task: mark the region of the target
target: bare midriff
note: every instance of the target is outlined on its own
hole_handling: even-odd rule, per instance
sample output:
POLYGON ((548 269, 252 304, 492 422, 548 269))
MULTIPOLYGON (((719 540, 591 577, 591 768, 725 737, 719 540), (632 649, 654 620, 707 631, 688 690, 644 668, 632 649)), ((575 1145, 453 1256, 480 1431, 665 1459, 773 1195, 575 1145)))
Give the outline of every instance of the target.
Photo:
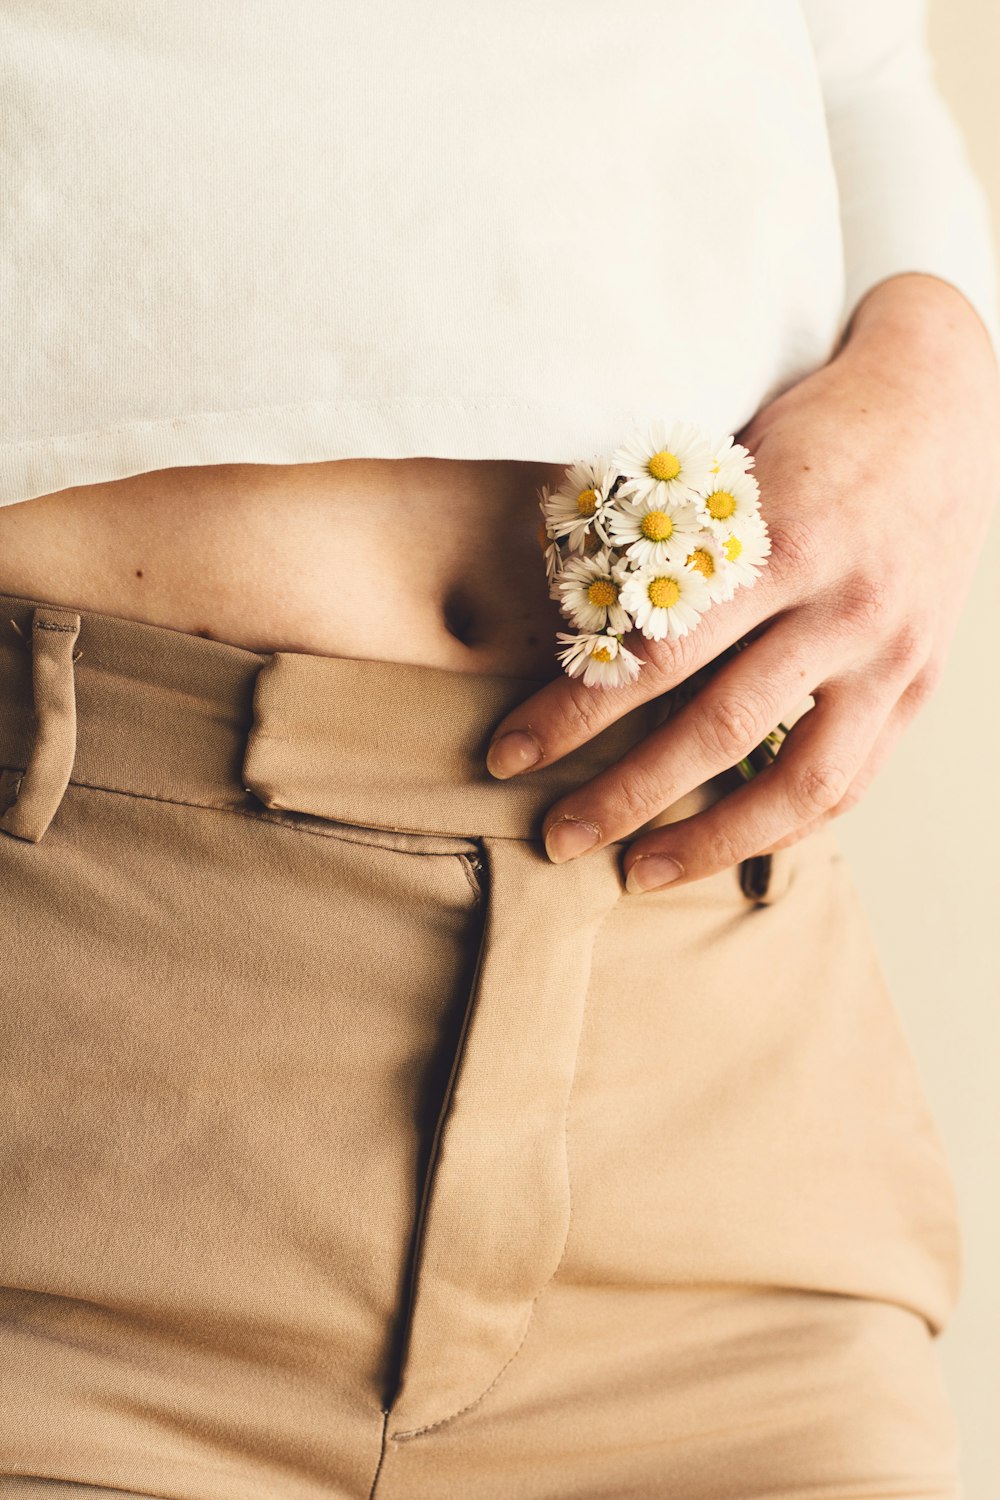
POLYGON ((559 482, 564 466, 529 462, 411 458, 399 460, 352 459, 291 466, 244 464, 171 468, 56 492, 0 508, 0 592, 130 618, 264 652, 289 651, 414 663, 449 669, 547 678, 557 674, 555 631, 568 627, 548 594, 539 537, 538 485, 559 482))

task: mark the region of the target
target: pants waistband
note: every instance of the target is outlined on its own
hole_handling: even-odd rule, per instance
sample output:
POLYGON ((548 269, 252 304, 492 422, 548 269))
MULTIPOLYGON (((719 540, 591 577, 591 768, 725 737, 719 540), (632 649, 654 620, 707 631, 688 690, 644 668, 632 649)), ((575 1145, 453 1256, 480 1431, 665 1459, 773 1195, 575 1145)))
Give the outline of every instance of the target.
POLYGON ((508 781, 496 781, 485 768, 486 747, 499 720, 543 685, 543 679, 292 652, 263 653, 145 622, 0 593, 0 767, 7 768, 8 809, 0 799, 0 829, 35 842, 45 833, 69 782, 167 801, 224 809, 266 806, 377 828, 409 832, 538 839, 543 814, 554 801, 622 756, 669 712, 669 695, 631 710, 607 729, 548 768, 508 781))

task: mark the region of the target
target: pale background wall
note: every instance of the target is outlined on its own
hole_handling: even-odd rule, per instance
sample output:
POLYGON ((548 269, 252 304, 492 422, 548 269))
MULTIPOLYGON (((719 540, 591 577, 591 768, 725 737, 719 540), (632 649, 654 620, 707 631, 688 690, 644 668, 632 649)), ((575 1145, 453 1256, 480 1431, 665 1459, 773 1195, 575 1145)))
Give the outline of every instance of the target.
MULTIPOLYGON (((1000 518, 996 519, 943 685, 856 810, 840 822, 841 836, 870 914, 883 961, 950 1155, 964 1218, 966 1270, 962 1302, 941 1343, 942 1358, 964 1436, 966 1500, 996 1500, 1000 1495, 1000 776, 1000 673, 995 660, 1000 634, 1000 518)), ((931 0, 930 38, 940 84, 966 136, 971 158, 992 199, 997 238, 1000 244, 1000 0, 931 0)))

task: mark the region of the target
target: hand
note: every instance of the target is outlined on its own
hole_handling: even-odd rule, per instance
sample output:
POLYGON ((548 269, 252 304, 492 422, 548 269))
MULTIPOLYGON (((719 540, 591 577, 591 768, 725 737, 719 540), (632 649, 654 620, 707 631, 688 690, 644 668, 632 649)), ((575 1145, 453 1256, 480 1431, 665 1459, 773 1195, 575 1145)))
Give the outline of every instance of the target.
POLYGON ((692 789, 736 764, 812 695, 816 705, 797 720, 773 764, 702 812, 643 835, 628 845, 624 867, 630 892, 702 878, 754 855, 788 846, 855 804, 913 716, 937 685, 984 540, 1000 476, 1000 371, 984 326, 962 294, 938 278, 910 273, 881 282, 862 302, 834 359, 764 407, 738 436, 755 455, 763 512, 772 537, 772 557, 754 586, 709 610, 692 633, 678 640, 651 641, 634 632, 628 643, 645 661, 635 684, 618 689, 589 688, 563 674, 506 715, 494 732, 487 767, 500 777, 550 765, 641 703, 667 692, 752 632, 752 643, 720 667, 694 698, 618 762, 549 808, 542 827, 549 857, 557 862, 626 837, 692 789))

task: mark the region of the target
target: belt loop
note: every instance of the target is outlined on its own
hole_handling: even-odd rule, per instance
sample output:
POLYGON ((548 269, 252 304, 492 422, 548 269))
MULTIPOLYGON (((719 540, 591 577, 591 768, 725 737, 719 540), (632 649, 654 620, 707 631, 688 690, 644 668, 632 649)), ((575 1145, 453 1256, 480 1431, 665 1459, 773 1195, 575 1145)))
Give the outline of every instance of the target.
POLYGON ((36 844, 44 835, 68 786, 76 751, 75 643, 80 629, 79 612, 39 604, 33 611, 31 641, 33 698, 35 722, 34 735, 27 766, 17 786, 16 799, 0 817, 0 831, 36 844))

